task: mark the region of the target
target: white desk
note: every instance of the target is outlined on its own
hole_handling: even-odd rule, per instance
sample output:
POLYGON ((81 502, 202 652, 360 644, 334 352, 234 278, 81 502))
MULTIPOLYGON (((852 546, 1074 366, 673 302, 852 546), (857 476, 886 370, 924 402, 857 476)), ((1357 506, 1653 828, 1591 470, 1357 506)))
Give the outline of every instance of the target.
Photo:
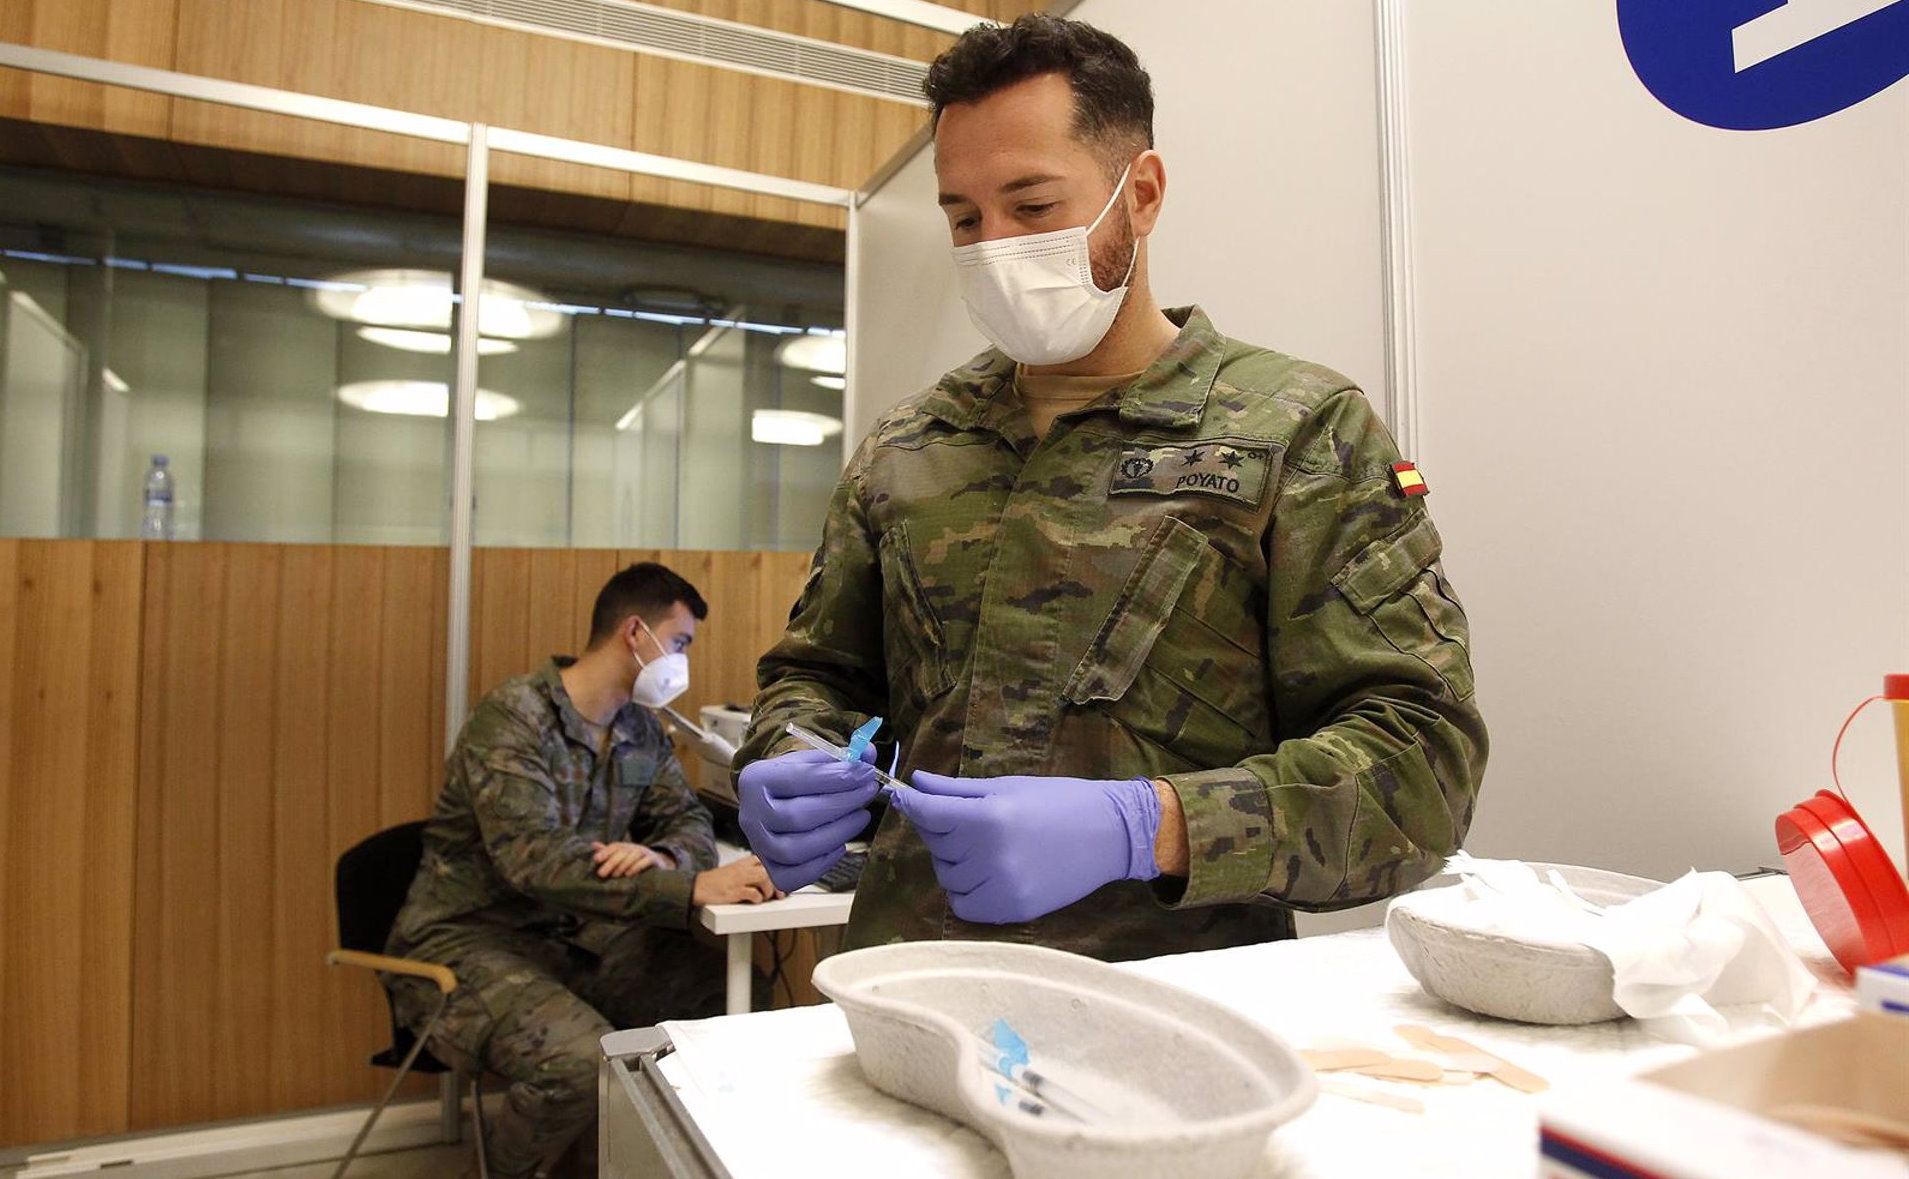
MULTIPOLYGON (((667 1025, 677 1050, 649 1069, 685 1130, 718 1163, 716 1171, 668 1167, 667 1175, 726 1173, 738 1179, 833 1179, 846 1174, 938 1175, 969 1179, 1009 1179, 1005 1161, 984 1139, 957 1123, 882 1095, 863 1079, 840 1011, 825 1005, 667 1025)), ((1270 1027, 1299 1047, 1335 1035, 1385 1043, 1394 1025, 1413 1021, 1475 1041, 1561 1086, 1626 1076, 1688 1056, 1694 1049, 1653 1039, 1628 1019, 1570 1029, 1521 1025, 1471 1015, 1427 997, 1405 971, 1379 929, 1131 962, 1134 971, 1198 991, 1270 1027)), ((1411 1114, 1324 1094, 1308 1112, 1273 1134, 1265 1173, 1283 1179, 1356 1179, 1391 1174, 1457 1179, 1530 1179, 1537 1167, 1537 1106, 1533 1098, 1488 1081, 1425 1091, 1426 1113, 1411 1114)), ((1801 1022, 1808 1024, 1841 1017, 1854 1008, 1848 982, 1814 934, 1785 877, 1770 877, 1748 884, 1823 982, 1801 1022)), ((653 1115, 654 1102, 634 1103, 606 1084, 603 1122, 626 1127, 653 1115)), ((616 1032, 604 1045, 614 1059, 619 1040, 658 1032, 616 1032)), ((624 1172, 613 1156, 605 1156, 611 1179, 624 1172)))
MULTIPOLYGON (((726 1009, 729 1015, 746 1014, 751 1008, 753 939, 754 933, 840 925, 847 923, 854 896, 853 891, 834 893, 810 886, 784 898, 754 904, 738 903, 702 906, 698 918, 705 929, 726 939, 727 964, 726 1009)), ((719 861, 725 865, 749 853, 726 843, 719 843, 719 861)))

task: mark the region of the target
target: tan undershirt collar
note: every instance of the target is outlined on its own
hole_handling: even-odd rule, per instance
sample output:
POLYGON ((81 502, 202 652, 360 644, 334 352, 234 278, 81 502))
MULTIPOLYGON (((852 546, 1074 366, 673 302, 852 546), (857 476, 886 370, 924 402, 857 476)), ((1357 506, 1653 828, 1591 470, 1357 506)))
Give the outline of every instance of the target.
POLYGON ((1044 437, 1060 414, 1088 405, 1111 389, 1137 380, 1145 370, 1127 374, 1078 376, 1045 374, 1030 375, 1018 364, 1015 371, 1015 389, 1029 416, 1035 437, 1044 437))

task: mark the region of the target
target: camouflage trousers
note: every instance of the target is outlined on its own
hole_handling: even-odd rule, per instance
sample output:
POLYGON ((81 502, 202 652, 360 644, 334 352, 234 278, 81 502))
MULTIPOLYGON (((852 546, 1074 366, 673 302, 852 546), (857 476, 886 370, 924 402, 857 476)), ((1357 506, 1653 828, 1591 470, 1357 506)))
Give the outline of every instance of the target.
MULTIPOLYGON (((451 966, 459 983, 426 1047, 442 1061, 468 1072, 481 1068, 510 1082, 500 1112, 489 1120, 486 1148, 489 1171, 497 1179, 529 1176, 576 1144, 577 1172, 593 1176, 600 1038, 614 1029, 648 1026, 664 1020, 716 1016, 724 1011, 724 960, 721 950, 681 931, 650 927, 591 924, 580 938, 561 939, 508 930, 454 930, 428 939, 409 956, 451 966)), ((438 998, 434 988, 416 979, 390 978, 393 1010, 401 1025, 422 1031, 438 998)))

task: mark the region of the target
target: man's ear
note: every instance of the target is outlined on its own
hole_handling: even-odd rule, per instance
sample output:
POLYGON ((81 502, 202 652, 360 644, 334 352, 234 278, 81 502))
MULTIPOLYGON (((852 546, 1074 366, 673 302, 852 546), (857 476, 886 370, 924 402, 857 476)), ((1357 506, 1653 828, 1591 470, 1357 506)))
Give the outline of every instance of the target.
POLYGON ((1132 167, 1131 191, 1133 232, 1138 236, 1146 236, 1152 233, 1163 206, 1166 186, 1166 179, 1163 159, 1158 151, 1149 149, 1137 157, 1132 167))

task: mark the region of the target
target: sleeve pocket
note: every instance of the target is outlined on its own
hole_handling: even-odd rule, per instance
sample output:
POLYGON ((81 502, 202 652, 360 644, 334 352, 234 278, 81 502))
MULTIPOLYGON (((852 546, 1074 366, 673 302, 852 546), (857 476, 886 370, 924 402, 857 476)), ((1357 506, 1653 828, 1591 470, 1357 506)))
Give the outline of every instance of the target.
POLYGON ((1470 698, 1476 689, 1469 654, 1469 628, 1462 609, 1436 569, 1443 545, 1429 516, 1421 515, 1403 530, 1369 545, 1334 578, 1334 583, 1356 611, 1370 619, 1397 650, 1425 661, 1460 700, 1470 698))
POLYGON ((1403 529, 1368 545, 1333 578, 1334 583, 1359 613, 1370 615, 1377 606, 1396 594, 1438 559, 1442 552, 1442 541, 1429 516, 1422 513, 1403 529))

